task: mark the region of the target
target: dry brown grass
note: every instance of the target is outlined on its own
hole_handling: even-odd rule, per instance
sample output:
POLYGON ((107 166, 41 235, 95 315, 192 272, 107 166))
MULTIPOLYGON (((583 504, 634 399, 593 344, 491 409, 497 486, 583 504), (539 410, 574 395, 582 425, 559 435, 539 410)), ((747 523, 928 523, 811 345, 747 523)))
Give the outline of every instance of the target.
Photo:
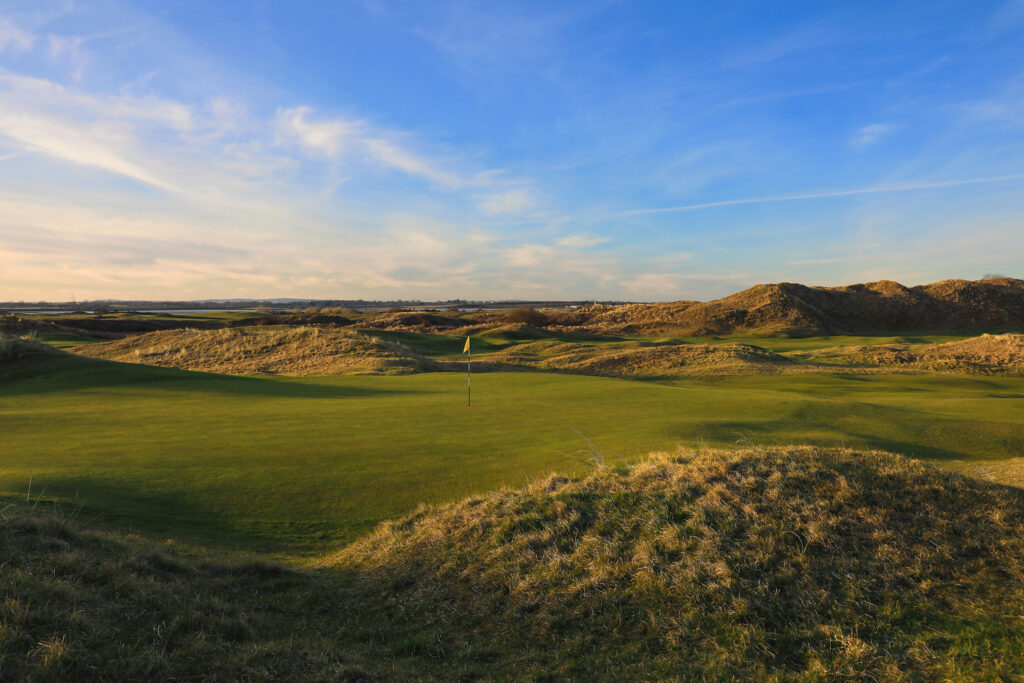
POLYGON ((424 332, 445 332, 474 323, 473 319, 420 311, 390 311, 359 322, 361 327, 369 329, 394 330, 424 332))
POLYGON ((581 480, 552 477, 518 490, 505 490, 446 506, 426 508, 404 519, 389 523, 325 561, 326 566, 357 572, 367 591, 443 636, 440 643, 487 644, 521 675, 718 679, 995 679, 1019 673, 1024 665, 1024 501, 1021 491, 977 482, 889 454, 805 448, 657 455, 630 469, 599 469, 581 480))
POLYGON ((543 339, 555 336, 553 332, 530 324, 518 323, 512 323, 495 327, 486 328, 473 333, 485 337, 495 337, 516 340, 543 339))
POLYGON ((13 314, 0 314, 0 337, 20 337, 41 334, 70 334, 76 331, 50 321, 42 320, 35 320, 28 317, 20 317, 13 314))
POLYGON ((150 333, 119 340, 75 348, 75 353, 111 360, 227 374, 245 374, 268 373, 287 375, 398 374, 438 370, 436 363, 399 344, 380 340, 348 330, 310 327, 289 328, 249 327, 217 330, 173 330, 150 333))
POLYGON ((701 375, 758 374, 814 370, 816 366, 798 364, 783 356, 755 346, 743 345, 658 344, 625 349, 612 346, 599 346, 551 340, 545 340, 527 344, 519 345, 493 355, 488 359, 506 364, 583 374, 624 377, 670 377, 701 375))
POLYGON ((576 311, 562 323, 556 318, 554 322, 597 333, 698 335, 743 333, 752 334, 861 334, 961 330, 1006 329, 1024 326, 1024 281, 1006 278, 982 281, 948 280, 917 287, 906 287, 890 280, 838 287, 810 287, 794 283, 761 284, 717 300, 702 302, 687 301, 602 307, 576 311))
POLYGON ((0 335, 0 367, 7 369, 30 363, 42 359, 54 356, 60 353, 48 345, 36 341, 30 338, 4 336, 0 335))
POLYGON ((4 680, 504 680, 1016 680, 1024 665, 1024 492, 952 474, 886 453, 797 447, 661 454, 630 467, 598 468, 580 479, 557 477, 421 510, 378 527, 373 533, 319 562, 316 569, 298 569, 98 530, 40 507, 0 499, 0 673, 4 680))
POLYGON ((1012 334, 986 335, 960 341, 929 345, 914 345, 898 344, 871 346, 838 347, 800 354, 802 358, 832 363, 842 363, 872 366, 887 366, 917 368, 941 371, 992 374, 1024 374, 1024 334, 1012 334))

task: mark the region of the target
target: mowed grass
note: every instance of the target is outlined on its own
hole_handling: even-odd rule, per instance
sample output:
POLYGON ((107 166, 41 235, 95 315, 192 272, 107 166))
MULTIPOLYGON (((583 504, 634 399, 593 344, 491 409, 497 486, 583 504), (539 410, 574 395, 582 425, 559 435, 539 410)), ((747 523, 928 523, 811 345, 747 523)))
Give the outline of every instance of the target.
POLYGON ((487 373, 473 376, 473 407, 466 408, 466 375, 449 373, 390 376, 296 378, 223 376, 60 356, 46 364, 0 376, 0 493, 38 496, 82 503, 84 515, 121 528, 282 556, 312 555, 351 540, 381 520, 408 512, 420 504, 454 499, 508 485, 520 485, 553 471, 577 473, 588 467, 581 432, 598 447, 609 464, 680 446, 808 443, 889 449, 962 469, 972 461, 991 463, 1019 456, 1024 449, 1024 378, 941 375, 809 375, 720 378, 671 384, 546 373, 487 373))

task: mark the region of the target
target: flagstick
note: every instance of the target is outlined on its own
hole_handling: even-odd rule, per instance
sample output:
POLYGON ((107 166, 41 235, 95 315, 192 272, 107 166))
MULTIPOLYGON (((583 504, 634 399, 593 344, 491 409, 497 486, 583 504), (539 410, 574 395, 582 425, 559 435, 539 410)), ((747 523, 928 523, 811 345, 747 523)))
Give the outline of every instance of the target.
MULTIPOLYGON (((468 358, 467 363, 467 407, 471 407, 471 350, 467 349, 468 358)), ((468 347, 468 341, 467 344, 468 347)))

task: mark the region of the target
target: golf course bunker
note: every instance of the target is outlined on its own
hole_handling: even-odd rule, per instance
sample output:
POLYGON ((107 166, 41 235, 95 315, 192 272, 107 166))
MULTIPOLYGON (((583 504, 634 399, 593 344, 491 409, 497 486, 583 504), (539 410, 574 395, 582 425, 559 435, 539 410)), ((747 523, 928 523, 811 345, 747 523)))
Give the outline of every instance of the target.
POLYGON ((251 327, 214 330, 168 330, 76 348, 75 353, 111 360, 225 374, 337 375, 344 374, 404 374, 439 370, 436 363, 401 345, 348 330, 310 327, 288 328, 256 328, 251 327))

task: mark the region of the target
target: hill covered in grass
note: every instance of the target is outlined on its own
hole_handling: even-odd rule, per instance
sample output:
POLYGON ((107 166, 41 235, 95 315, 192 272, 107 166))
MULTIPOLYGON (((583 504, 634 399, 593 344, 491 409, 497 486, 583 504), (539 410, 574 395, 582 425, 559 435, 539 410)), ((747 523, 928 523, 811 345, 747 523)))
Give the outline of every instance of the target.
POLYGON ((949 280, 909 288, 890 280, 836 287, 813 287, 792 283, 758 285, 721 299, 705 302, 683 301, 659 304, 639 304, 609 307, 598 306, 578 313, 571 323, 582 328, 603 333, 709 335, 757 332, 763 334, 869 334, 963 330, 972 331, 1024 328, 1024 281, 1010 278, 979 281, 949 280))
POLYGON ((811 364, 801 365, 782 355, 755 346, 740 344, 710 345, 671 342, 659 343, 643 343, 635 348, 544 340, 531 343, 518 345, 489 356, 490 360, 509 365, 590 375, 635 378, 677 377, 698 375, 751 374, 765 374, 804 369, 815 369, 811 364))
POLYGON ((317 569, 293 569, 253 560, 207 557, 83 527, 40 511, 7 504, 0 519, 4 595, 0 611, 0 669, 9 678, 265 678, 350 680, 418 677, 556 677, 785 679, 858 678, 991 679, 1013 677, 1024 665, 1024 493, 946 473, 888 453, 804 448, 696 452, 654 456, 631 467, 599 467, 583 478, 552 477, 527 485, 427 508, 390 523, 316 563, 317 569))
POLYGON ((420 512, 382 527, 329 559, 326 565, 357 569, 368 590, 380 590, 395 608, 413 611, 442 632, 481 634, 467 640, 502 646, 508 661, 525 651, 529 674, 764 678, 776 676, 901 678, 905 673, 951 678, 1005 674, 1024 667, 1024 496, 1017 490, 982 484, 885 453, 791 448, 657 456, 628 469, 601 468, 583 479, 550 478, 519 490, 507 490, 420 512))
POLYGON ((213 330, 165 330, 77 348, 76 353, 103 359, 226 374, 246 374, 267 373, 288 375, 399 374, 438 369, 436 363, 399 344, 373 338, 350 330, 313 327, 254 327, 213 330))

